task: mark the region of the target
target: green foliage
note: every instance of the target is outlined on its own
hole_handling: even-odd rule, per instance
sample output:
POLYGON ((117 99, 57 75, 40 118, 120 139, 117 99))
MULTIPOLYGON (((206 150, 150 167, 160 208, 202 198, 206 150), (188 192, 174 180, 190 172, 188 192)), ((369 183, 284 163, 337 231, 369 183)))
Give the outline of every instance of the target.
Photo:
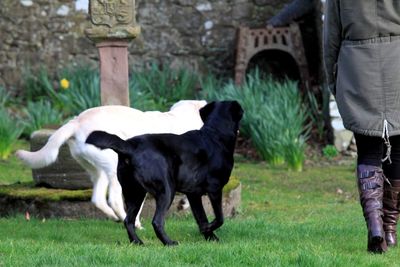
POLYGON ((307 110, 307 114, 310 121, 310 127, 312 127, 314 135, 318 140, 322 141, 324 140, 325 132, 324 113, 324 109, 329 108, 329 100, 330 94, 326 94, 325 92, 321 92, 321 100, 318 100, 316 94, 311 91, 307 91, 303 98, 304 98, 304 102, 305 108, 303 109, 307 110))
POLYGON ((55 98, 58 101, 57 95, 55 91, 55 88, 47 69, 43 67, 41 67, 38 72, 34 72, 30 69, 25 69, 23 76, 23 92, 24 102, 34 101, 38 101, 44 99, 48 99, 50 98, 53 102, 55 98))
MULTIPOLYGON (((22 103, 26 106, 22 111, 21 117, 24 121, 25 128, 23 135, 28 136, 34 131, 39 129, 46 125, 56 125, 63 121, 63 119, 76 115, 89 108, 100 105, 100 80, 98 71, 88 65, 71 65, 61 71, 53 77, 49 74, 49 70, 43 67, 36 72, 29 70, 25 71, 24 78, 24 85, 22 103)), ((185 69, 175 70, 168 67, 161 68, 153 64, 150 69, 132 73, 134 77, 131 77, 129 86, 131 102, 131 106, 143 110, 159 110, 163 111, 167 110, 176 102, 182 99, 195 99, 195 90, 199 80, 195 74, 185 69)), ((5 105, 9 97, 4 89, 0 87, 0 106, 5 105)))
POLYGON ((0 108, 2 108, 6 106, 10 100, 10 95, 6 90, 4 87, 0 86, 0 108))
POLYGON ((0 159, 4 160, 8 158, 12 151, 14 145, 17 141, 23 130, 22 125, 13 117, 9 114, 5 108, 0 107, 0 159))
POLYGON ((42 128, 47 125, 59 125, 63 120, 63 114, 59 111, 57 109, 53 108, 50 102, 45 100, 40 100, 36 102, 28 102, 27 107, 23 109, 24 118, 24 122, 25 127, 22 135, 29 137, 31 133, 42 128))
POLYGON ((133 74, 130 82, 131 106, 136 108, 140 108, 141 102, 144 103, 154 110, 167 110, 176 102, 183 99, 196 99, 196 87, 198 84, 198 77, 194 73, 187 69, 173 69, 168 66, 161 67, 152 63, 151 68, 140 71, 132 71, 133 74))
POLYGON ((336 157, 339 153, 335 146, 331 145, 328 145, 324 147, 322 151, 324 156, 329 159, 332 159, 336 157))
POLYGON ((86 65, 80 65, 78 66, 71 66, 63 70, 59 76, 59 82, 63 79, 67 79, 70 83, 70 87, 66 89, 61 89, 58 95, 60 99, 62 104, 62 108, 66 108, 71 115, 76 115, 89 108, 95 107, 100 105, 100 81, 99 72, 95 69, 86 65))
MULTIPOLYGON (((324 136, 324 124, 323 111, 314 93, 310 91, 307 91, 304 98, 305 98, 305 106, 306 104, 305 110, 307 110, 307 114, 309 119, 311 123, 310 127, 312 127, 316 129, 316 134, 319 139, 319 140, 323 140, 324 136)), ((324 94, 322 94, 323 98, 323 101, 326 101, 324 97, 324 94)), ((324 105, 324 103, 321 104, 324 105)))
POLYGON ((80 65, 78 66, 71 66, 63 70, 54 78, 50 76, 48 70, 44 68, 41 68, 38 73, 27 72, 24 84, 24 94, 26 102, 35 102, 45 99, 49 99, 54 107, 63 112, 65 116, 76 115, 86 109, 100 105, 100 81, 98 71, 86 65, 80 65), (59 83, 63 78, 69 81, 69 87, 65 89, 62 88, 59 83))
POLYGON ((210 101, 219 99, 221 93, 220 91, 231 81, 224 82, 220 79, 218 79, 213 75, 209 75, 200 78, 201 91, 199 93, 201 99, 211 100, 210 101))
POLYGON ((203 86, 204 94, 210 99, 234 99, 239 101, 245 111, 241 126, 241 132, 246 136, 250 137, 256 148, 263 158, 273 165, 278 166, 286 162, 290 168, 297 171, 301 171, 304 159, 305 142, 309 134, 309 126, 305 125, 307 115, 304 110, 298 88, 296 83, 291 81, 278 82, 271 79, 272 78, 261 79, 257 70, 256 72, 249 76, 246 82, 241 86, 237 86, 232 83, 227 84, 220 90, 216 89, 215 80, 210 79, 203 82, 203 86))
MULTIPOLYGON (((41 68, 38 72, 26 71, 24 77, 24 102, 34 102, 45 99, 49 99, 53 107, 63 112, 64 117, 78 114, 84 110, 100 105, 100 80, 98 70, 87 65, 80 65, 76 66, 72 65, 64 69, 53 77, 51 76, 46 68, 41 68), (65 78, 69 84, 69 88, 63 88, 59 82, 65 78)), ((152 64, 151 68, 140 71, 132 71, 132 77, 130 78, 129 89, 131 106, 143 110, 158 110, 163 111, 167 110, 176 102, 183 99, 196 99, 196 89, 199 80, 196 74, 187 69, 172 69, 167 66, 161 68, 155 64, 152 64)))
MULTIPOLYGON (((32 181, 32 170, 21 162, 13 153, 5 160, 0 160, 0 185, 6 185, 15 183, 28 182, 32 181)), ((21 139, 16 141, 13 145, 13 150, 22 149, 29 150, 29 144, 25 139, 21 139)))
POLYGON ((158 104, 157 105, 155 97, 153 96, 151 92, 145 91, 144 91, 140 88, 137 86, 137 82, 134 82, 131 78, 130 81, 129 86, 130 106, 132 107, 143 111, 154 110, 165 110, 169 109, 165 106, 160 108, 158 104))

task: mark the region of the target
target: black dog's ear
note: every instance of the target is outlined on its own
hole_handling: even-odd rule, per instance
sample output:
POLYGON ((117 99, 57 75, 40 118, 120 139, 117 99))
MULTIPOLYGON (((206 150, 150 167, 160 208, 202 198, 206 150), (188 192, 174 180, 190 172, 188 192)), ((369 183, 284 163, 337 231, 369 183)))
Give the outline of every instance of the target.
POLYGON ((233 117, 235 120, 240 121, 242 118, 244 112, 240 104, 235 100, 236 101, 232 101, 231 110, 233 117))
POLYGON ((215 101, 212 102, 206 105, 202 108, 201 108, 199 112, 200 112, 200 115, 203 122, 205 122, 208 117, 213 110, 214 110, 215 106, 215 101))

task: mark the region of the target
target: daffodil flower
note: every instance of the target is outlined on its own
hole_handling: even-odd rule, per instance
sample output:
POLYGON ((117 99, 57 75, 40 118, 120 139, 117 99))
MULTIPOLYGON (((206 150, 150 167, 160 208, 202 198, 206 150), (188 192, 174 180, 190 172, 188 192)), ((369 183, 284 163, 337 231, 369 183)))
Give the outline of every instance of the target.
POLYGON ((61 88, 65 90, 69 88, 70 83, 67 79, 63 78, 60 82, 60 84, 61 88))

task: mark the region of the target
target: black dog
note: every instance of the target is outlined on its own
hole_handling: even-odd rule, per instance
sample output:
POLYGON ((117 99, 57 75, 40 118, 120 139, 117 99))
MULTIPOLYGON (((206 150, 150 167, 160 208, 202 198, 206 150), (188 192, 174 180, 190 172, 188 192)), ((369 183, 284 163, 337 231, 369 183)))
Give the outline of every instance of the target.
POLYGON ((164 231, 165 216, 177 191, 186 194, 194 216, 201 232, 207 240, 219 240, 213 232, 223 224, 222 197, 222 189, 229 179, 234 163, 233 156, 239 123, 243 115, 243 111, 239 103, 235 101, 211 102, 200 110, 201 117, 205 125, 199 130, 193 130, 181 135, 167 134, 149 134, 135 137, 125 141, 114 135, 99 131, 92 132, 85 142, 103 149, 110 148, 117 152, 119 156, 117 175, 122 188, 127 210, 127 216, 124 223, 131 243, 144 244, 136 235, 134 221, 147 192, 153 195, 156 201, 156 209, 152 224, 157 237, 166 245, 177 245, 176 241, 171 240, 164 231), (209 224, 202 203, 201 198, 205 193, 209 196, 216 218, 209 224))

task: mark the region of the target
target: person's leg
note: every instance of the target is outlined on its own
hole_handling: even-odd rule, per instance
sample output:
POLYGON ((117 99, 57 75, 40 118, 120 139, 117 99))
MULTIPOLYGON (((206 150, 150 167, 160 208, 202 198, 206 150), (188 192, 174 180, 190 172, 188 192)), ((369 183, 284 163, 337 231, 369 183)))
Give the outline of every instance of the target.
POLYGON ((382 204, 384 181, 385 180, 381 166, 381 162, 383 151, 383 140, 379 137, 372 137, 356 134, 355 135, 358 156, 357 161, 357 181, 361 205, 363 210, 363 214, 368 228, 368 251, 376 253, 381 253, 387 250, 382 218, 383 214, 382 208, 382 204))
POLYGON ((390 157, 391 161, 387 160, 382 164, 385 176, 389 179, 390 184, 386 183, 384 187, 383 206, 384 217, 383 218, 383 225, 385 233, 385 238, 388 246, 397 246, 397 224, 400 212, 399 204, 400 198, 400 136, 394 136, 390 138, 391 150, 390 157))
POLYGON ((356 142, 357 150, 357 165, 371 165, 377 167, 382 167, 382 156, 384 151, 383 144, 383 139, 380 137, 375 137, 362 135, 358 134, 354 134, 356 142))

